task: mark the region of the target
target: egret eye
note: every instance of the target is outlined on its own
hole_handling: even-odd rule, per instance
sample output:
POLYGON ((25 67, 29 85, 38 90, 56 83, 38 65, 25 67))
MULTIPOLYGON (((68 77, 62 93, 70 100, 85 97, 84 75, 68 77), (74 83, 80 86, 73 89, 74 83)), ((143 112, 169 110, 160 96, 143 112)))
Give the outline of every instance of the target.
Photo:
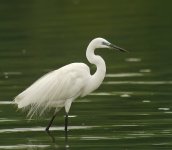
POLYGON ((103 41, 102 44, 103 45, 108 46, 110 44, 108 43, 103 41))

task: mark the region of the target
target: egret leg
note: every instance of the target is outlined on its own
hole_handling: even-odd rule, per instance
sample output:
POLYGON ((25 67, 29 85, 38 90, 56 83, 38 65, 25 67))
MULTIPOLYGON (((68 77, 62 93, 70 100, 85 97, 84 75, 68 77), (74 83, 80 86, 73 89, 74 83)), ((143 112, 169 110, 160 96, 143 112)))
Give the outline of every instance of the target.
POLYGON ((46 126, 46 131, 49 131, 49 129, 51 126, 57 114, 54 114, 47 127, 46 126))
POLYGON ((65 136, 67 140, 68 134, 68 128, 67 130, 68 126, 68 113, 66 113, 65 120, 65 136))

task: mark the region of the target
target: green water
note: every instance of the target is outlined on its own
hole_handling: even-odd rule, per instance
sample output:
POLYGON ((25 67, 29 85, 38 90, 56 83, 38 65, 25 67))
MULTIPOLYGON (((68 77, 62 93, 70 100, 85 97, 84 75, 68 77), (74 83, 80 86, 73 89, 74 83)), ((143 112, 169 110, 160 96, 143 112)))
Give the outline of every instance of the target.
MULTIPOLYGON (((163 1, 161 0, 105 0, 82 0, 32 1, 34 0, 26 1, 18 0, 12 1, 2 0, 0 3, 0 107, 0 149, 21 149, 34 150, 38 149, 55 150, 55 149, 86 150, 92 149, 97 150, 111 149, 122 150, 160 150, 172 149, 172 62, 171 58, 172 52, 172 23, 171 16, 172 12, 170 0, 163 1), (64 132, 64 110, 60 111, 53 125, 52 132, 51 132, 56 141, 52 143, 52 138, 45 133, 44 130, 51 116, 39 119, 35 119, 28 121, 25 114, 17 110, 16 106, 12 103, 13 98, 28 86, 41 76, 51 70, 55 69, 72 62, 84 62, 88 64, 85 55, 85 49, 92 38, 101 36, 107 39, 113 43, 131 51, 127 54, 105 50, 95 51, 105 59, 107 66, 107 75, 101 87, 93 93, 82 99, 78 99, 72 106, 70 113, 69 124, 68 143, 65 143, 64 132)), ((93 73, 96 67, 90 66, 93 73)))

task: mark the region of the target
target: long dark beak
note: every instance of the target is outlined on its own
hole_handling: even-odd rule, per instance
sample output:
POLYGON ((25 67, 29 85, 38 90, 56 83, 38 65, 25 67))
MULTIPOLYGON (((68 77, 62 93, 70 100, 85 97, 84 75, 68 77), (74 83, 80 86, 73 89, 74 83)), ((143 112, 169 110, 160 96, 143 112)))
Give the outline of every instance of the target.
POLYGON ((108 46, 113 49, 120 50, 118 51, 124 52, 128 52, 128 51, 115 45, 111 44, 108 45, 108 46))

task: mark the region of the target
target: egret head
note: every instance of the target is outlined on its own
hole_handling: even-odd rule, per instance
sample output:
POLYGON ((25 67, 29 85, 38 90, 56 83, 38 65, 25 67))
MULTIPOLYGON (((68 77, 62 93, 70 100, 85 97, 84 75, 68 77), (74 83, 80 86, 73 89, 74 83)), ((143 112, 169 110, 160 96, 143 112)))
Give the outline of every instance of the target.
POLYGON ((117 46, 113 44, 112 44, 105 39, 101 38, 96 38, 94 39, 93 39, 91 43, 93 43, 96 49, 97 48, 106 48, 118 50, 122 52, 126 52, 128 51, 124 49, 117 46))

